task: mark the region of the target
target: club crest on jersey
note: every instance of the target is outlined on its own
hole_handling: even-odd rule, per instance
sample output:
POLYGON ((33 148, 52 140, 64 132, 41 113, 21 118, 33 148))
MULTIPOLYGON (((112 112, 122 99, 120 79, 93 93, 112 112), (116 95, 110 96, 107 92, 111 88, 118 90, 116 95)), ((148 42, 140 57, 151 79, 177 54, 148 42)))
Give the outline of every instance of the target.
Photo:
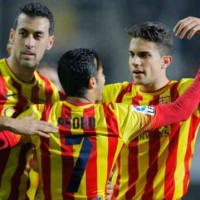
POLYGON ((159 100, 159 104, 166 104, 171 102, 171 97, 169 96, 165 96, 167 97, 160 97, 159 100))
POLYGON ((151 115, 155 115, 155 111, 154 107, 150 106, 143 105, 145 106, 132 106, 132 110, 138 112, 145 114, 151 115))

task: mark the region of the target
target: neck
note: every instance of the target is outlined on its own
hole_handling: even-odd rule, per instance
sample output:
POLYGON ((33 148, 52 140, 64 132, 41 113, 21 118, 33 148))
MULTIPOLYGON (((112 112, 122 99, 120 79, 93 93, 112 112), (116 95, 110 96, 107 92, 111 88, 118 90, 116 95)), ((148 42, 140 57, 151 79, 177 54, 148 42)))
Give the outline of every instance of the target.
POLYGON ((166 77, 162 82, 149 84, 142 84, 140 87, 141 91, 146 92, 154 92, 159 90, 166 86, 169 82, 169 81, 166 77))
POLYGON ((86 97, 74 97, 68 96, 67 99, 68 101, 76 103, 96 103, 94 101, 86 97))
POLYGON ((20 66, 20 64, 19 63, 14 61, 10 56, 7 60, 8 65, 9 67, 18 79, 24 82, 29 83, 33 81, 34 79, 34 70, 36 69, 32 68, 27 68, 20 66))

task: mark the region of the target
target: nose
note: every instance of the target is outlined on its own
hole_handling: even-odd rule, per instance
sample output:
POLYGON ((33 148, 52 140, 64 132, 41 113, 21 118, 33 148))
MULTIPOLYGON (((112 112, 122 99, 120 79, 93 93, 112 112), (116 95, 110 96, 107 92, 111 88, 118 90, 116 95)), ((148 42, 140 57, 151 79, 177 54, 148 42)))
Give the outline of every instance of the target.
POLYGON ((138 56, 134 56, 129 58, 131 59, 129 61, 131 65, 136 65, 134 66, 140 65, 140 58, 138 56))
POLYGON ((29 48, 30 48, 34 47, 35 43, 35 40, 33 36, 31 35, 30 35, 26 38, 25 42, 25 46, 29 48))

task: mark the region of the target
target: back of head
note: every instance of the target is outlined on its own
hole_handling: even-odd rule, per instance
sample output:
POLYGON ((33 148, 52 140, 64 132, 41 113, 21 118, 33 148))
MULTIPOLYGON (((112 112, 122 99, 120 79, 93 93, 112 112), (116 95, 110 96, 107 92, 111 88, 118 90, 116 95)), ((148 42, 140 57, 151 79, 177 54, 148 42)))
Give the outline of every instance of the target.
POLYGON ((173 45, 173 37, 172 32, 166 25, 159 22, 154 22, 148 21, 150 22, 143 22, 145 23, 135 25, 127 29, 128 34, 133 38, 140 38, 146 40, 150 42, 153 42, 160 48, 161 54, 171 54, 172 49, 173 45))
POLYGON ((19 15, 23 13, 24 14, 30 17, 43 17, 48 19, 49 21, 49 34, 52 35, 53 35, 54 29, 54 20, 52 12, 51 12, 47 6, 39 2, 34 1, 36 2, 31 2, 24 5, 20 7, 15 19, 14 25, 14 29, 16 29, 18 23, 18 19, 19 15))
POLYGON ((77 97, 84 97, 84 96, 88 89, 88 82, 91 77, 96 77, 100 65, 100 61, 98 56, 95 50, 91 49, 83 48, 77 48, 79 49, 75 49, 68 51, 59 59, 58 64, 58 74, 60 82, 65 92, 68 96, 77 97))

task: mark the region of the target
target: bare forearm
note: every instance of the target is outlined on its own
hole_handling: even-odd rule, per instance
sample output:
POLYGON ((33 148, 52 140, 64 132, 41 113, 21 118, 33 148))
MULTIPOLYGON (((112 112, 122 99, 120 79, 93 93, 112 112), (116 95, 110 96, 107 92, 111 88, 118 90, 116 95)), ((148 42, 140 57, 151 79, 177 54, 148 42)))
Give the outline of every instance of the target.
POLYGON ((14 121, 15 119, 10 118, 8 117, 0 116, 0 130, 8 130, 12 131, 12 130, 15 125, 13 124, 15 124, 14 121))

